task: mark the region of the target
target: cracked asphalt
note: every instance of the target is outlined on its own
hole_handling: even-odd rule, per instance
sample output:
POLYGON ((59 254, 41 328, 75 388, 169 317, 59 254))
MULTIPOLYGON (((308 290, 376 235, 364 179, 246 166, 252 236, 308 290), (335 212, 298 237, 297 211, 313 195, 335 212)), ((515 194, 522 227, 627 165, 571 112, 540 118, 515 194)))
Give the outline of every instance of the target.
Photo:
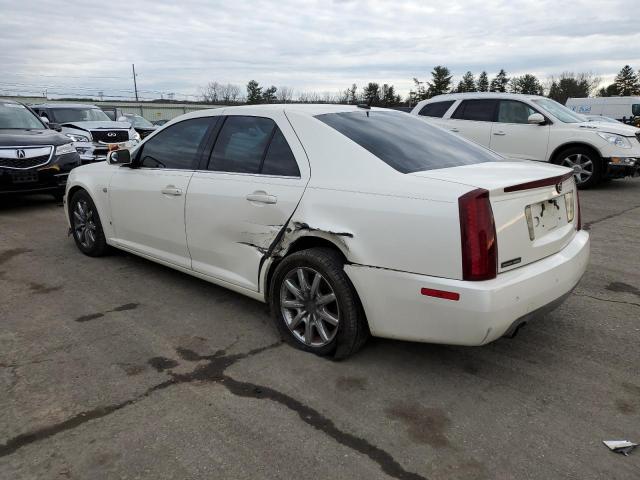
POLYGON ((640 450, 627 457, 612 453, 600 442, 611 439, 640 440, 640 179, 609 182, 595 190, 581 192, 583 222, 592 233, 592 259, 587 273, 570 298, 556 311, 522 330, 515 339, 502 339, 482 348, 453 347, 373 339, 355 358, 335 363, 282 345, 264 305, 192 277, 124 253, 96 259, 83 256, 67 236, 61 207, 45 196, 1 199, 0 217, 0 479, 252 479, 256 478, 417 479, 640 479, 640 450))

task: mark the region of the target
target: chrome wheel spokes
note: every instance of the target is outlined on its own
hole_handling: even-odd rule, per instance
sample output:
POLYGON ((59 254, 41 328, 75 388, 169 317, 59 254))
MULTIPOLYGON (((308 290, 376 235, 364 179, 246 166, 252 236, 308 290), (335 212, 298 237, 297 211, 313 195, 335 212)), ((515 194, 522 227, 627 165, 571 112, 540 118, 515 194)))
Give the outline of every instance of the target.
POLYGON ((579 153, 567 156, 561 163, 562 165, 573 169, 574 176, 577 184, 581 184, 589 180, 593 174, 593 170, 594 168, 592 160, 586 155, 579 153))
POLYGON ((85 200, 79 200, 76 204, 72 217, 74 234, 79 243, 86 248, 90 248, 96 243, 96 232, 97 226, 95 222, 93 208, 89 206, 85 200))
POLYGON ((287 326, 297 340, 308 346, 317 347, 325 346, 335 338, 339 324, 340 314, 336 296, 330 284, 321 274, 310 268, 298 267, 287 273, 280 290, 280 301, 281 311, 287 326))

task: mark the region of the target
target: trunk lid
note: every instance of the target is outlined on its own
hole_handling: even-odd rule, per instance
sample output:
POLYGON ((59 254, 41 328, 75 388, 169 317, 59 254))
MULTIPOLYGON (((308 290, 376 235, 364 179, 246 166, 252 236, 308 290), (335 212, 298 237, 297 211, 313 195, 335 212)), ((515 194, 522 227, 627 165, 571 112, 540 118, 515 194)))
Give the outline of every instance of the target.
POLYGON ((565 247, 575 236, 578 218, 577 191, 571 169, 549 164, 541 164, 536 162, 519 161, 515 162, 490 162, 464 166, 413 173, 414 176, 432 178, 488 190, 495 223, 498 255, 498 273, 518 268, 557 253, 565 247))

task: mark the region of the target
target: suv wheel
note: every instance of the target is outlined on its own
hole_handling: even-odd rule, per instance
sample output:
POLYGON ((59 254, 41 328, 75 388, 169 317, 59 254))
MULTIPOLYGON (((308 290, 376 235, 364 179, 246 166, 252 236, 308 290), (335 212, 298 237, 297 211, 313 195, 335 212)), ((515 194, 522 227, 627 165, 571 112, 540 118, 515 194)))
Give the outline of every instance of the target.
POLYGON ((73 237, 77 246, 84 254, 95 257, 104 255, 108 248, 97 210, 94 203, 88 193, 84 190, 80 190, 72 196, 69 206, 70 217, 73 237))
POLYGON ((603 162, 599 155, 589 149, 580 147, 573 147, 560 152, 557 158, 557 164, 573 169, 576 183, 578 187, 583 189, 592 187, 601 182, 603 175, 603 162))
POLYGON ((343 269, 342 259, 335 251, 325 248, 315 248, 297 252, 285 258, 277 267, 271 284, 270 295, 272 312, 279 330, 287 340, 297 348, 320 355, 332 355, 337 359, 345 358, 356 352, 364 343, 368 335, 368 330, 359 300, 355 291, 343 269))

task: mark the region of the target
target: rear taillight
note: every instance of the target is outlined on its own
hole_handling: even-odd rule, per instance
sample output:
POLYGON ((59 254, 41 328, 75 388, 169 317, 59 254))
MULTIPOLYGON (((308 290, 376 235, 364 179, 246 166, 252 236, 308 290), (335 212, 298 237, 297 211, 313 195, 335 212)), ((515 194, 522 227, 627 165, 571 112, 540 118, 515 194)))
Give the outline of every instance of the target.
POLYGON ((581 218, 580 200, 579 197, 578 189, 576 187, 575 191, 576 195, 577 211, 577 224, 576 228, 578 231, 582 229, 581 218))
POLYGON ((459 208, 462 250, 462 267, 464 280, 478 281, 492 279, 497 276, 497 249, 495 225, 489 197, 489 191, 482 189, 476 189, 464 195, 459 198, 459 208))

